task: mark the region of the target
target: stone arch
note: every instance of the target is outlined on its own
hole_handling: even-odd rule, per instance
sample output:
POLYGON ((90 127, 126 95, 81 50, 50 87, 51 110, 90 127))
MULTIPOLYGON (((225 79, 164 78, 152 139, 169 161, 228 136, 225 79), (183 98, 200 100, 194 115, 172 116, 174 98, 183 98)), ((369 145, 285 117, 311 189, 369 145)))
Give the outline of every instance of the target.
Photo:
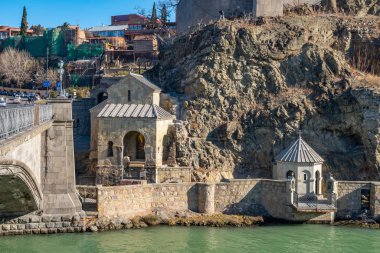
POLYGON ((112 141, 108 141, 107 146, 107 157, 113 157, 114 155, 113 151, 114 143, 112 141))
POLYGON ((138 131, 130 131, 124 136, 123 143, 123 157, 127 156, 129 157, 131 161, 136 160, 145 160, 146 157, 145 152, 146 138, 143 133, 142 133, 138 131))
POLYGON ((0 203, 6 203, 1 205, 0 206, 0 216, 4 216, 21 215, 42 209, 42 201, 43 195, 37 180, 28 166, 21 162, 13 160, 0 160, 0 203))

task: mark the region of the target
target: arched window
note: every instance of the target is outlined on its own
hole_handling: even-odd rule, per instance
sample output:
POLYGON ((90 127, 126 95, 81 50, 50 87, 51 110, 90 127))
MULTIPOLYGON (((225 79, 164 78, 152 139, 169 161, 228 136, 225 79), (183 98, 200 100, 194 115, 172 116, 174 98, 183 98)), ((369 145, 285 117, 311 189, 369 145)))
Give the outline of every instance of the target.
POLYGON ((111 141, 108 142, 107 157, 113 157, 113 142, 111 141))
POLYGON ((131 90, 128 90, 128 102, 131 102, 132 98, 131 100, 131 90))
POLYGON ((294 171, 290 170, 286 173, 286 178, 295 178, 295 175, 294 171))

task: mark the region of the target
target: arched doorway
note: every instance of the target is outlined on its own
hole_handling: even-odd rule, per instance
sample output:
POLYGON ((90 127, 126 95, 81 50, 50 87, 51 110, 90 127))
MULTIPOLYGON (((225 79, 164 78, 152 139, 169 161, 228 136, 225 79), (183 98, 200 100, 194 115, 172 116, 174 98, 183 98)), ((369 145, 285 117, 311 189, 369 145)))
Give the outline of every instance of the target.
POLYGON ((108 99, 108 93, 106 92, 102 92, 98 94, 97 99, 97 103, 99 104, 108 99))
POLYGON ((127 156, 129 157, 131 161, 136 160, 145 160, 145 149, 144 151, 145 143, 145 137, 140 133, 136 131, 134 131, 127 133, 127 134, 124 138, 123 145, 124 143, 124 157, 127 156))
POLYGON ((315 176, 315 194, 320 195, 320 184, 321 176, 319 171, 316 171, 315 176))
POLYGON ((306 194, 310 194, 311 192, 310 182, 311 178, 311 173, 308 171, 303 171, 302 173, 303 185, 301 193, 306 194))

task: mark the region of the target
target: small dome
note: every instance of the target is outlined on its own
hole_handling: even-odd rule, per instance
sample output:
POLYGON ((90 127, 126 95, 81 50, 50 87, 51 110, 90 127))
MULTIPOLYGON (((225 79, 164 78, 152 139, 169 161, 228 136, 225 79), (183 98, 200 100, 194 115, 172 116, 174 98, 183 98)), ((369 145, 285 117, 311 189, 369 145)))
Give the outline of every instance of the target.
POLYGON ((276 161, 286 162, 301 163, 323 163, 324 159, 305 142, 300 135, 297 141, 296 141, 289 147, 283 151, 276 157, 276 161))

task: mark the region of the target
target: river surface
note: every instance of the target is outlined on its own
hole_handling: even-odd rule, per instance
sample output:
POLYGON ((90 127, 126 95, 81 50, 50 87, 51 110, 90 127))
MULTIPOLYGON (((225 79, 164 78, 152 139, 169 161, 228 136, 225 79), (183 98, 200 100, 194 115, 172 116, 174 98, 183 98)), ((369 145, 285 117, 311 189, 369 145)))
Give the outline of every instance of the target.
POLYGON ((129 230, 95 233, 46 235, 32 236, 0 237, 0 253, 109 253, 140 252, 213 252, 224 253, 239 252, 273 252, 277 253, 288 252, 305 252, 309 253, 318 252, 367 252, 380 252, 380 230, 373 230, 356 228, 336 227, 325 225, 277 225, 271 226, 244 228, 174 227, 163 226, 136 230, 129 230))

